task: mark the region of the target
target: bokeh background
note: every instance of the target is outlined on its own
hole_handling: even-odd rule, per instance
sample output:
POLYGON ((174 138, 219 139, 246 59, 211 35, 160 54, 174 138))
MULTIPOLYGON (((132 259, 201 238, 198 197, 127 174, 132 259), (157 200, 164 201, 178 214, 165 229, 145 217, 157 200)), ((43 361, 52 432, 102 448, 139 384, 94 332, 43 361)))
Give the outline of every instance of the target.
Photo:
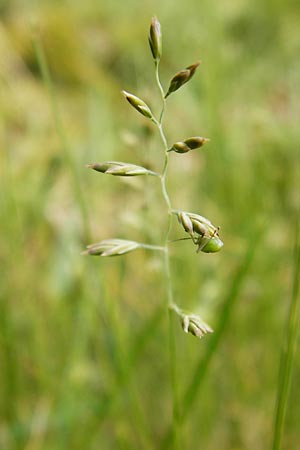
MULTIPOLYGON (((172 245, 172 273, 176 303, 199 314, 217 331, 201 341, 183 333, 176 318, 176 356, 180 401, 186 412, 180 435, 185 449, 262 450, 271 446, 280 352, 285 336, 293 273, 294 220, 299 202, 300 80, 300 4, 296 0, 158 1, 74 0, 46 1, 0 0, 0 173, 0 448, 4 450, 151 449, 168 448, 167 436, 172 414, 164 273, 160 254, 137 251, 120 258, 96 258, 80 256, 86 244, 113 237, 160 244, 165 227, 165 209, 157 181, 151 178, 119 179, 92 172, 84 167, 86 163, 109 160, 123 160, 160 170, 163 162, 160 139, 152 125, 129 106, 120 93, 122 88, 145 99, 157 114, 161 104, 154 80, 154 68, 147 40, 150 17, 156 13, 163 29, 162 81, 165 89, 174 73, 201 58, 203 62, 193 79, 169 99, 164 127, 170 143, 195 135, 208 136, 212 141, 202 149, 185 155, 172 154, 168 184, 174 207, 202 214, 221 227, 224 249, 216 255, 197 254, 189 240, 172 245)), ((284 432, 283 449, 298 449, 300 444, 300 359, 297 351, 284 432)), ((172 238, 183 237, 180 228, 174 221, 172 238)))

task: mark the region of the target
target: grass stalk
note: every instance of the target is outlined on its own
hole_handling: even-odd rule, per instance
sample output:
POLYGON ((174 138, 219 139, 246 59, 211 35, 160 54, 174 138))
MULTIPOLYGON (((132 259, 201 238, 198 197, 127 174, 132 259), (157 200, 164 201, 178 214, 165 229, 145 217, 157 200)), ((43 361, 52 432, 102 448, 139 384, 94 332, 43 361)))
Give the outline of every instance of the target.
POLYGON ((251 265, 259 239, 250 243, 243 260, 240 266, 233 277, 230 287, 221 309, 217 325, 211 337, 207 342, 206 351, 203 358, 198 363, 187 387, 184 397, 182 411, 181 420, 185 421, 192 410, 197 399, 197 395, 206 375, 212 359, 221 343, 222 338, 229 323, 232 312, 241 292, 251 265))
POLYGON ((60 140, 66 163, 69 168, 71 174, 71 178, 74 195, 76 202, 78 202, 82 223, 85 241, 90 241, 90 230, 88 212, 81 187, 81 183, 80 178, 76 164, 71 155, 71 150, 69 141, 65 132, 61 116, 59 109, 56 95, 50 71, 43 46, 40 38, 37 32, 33 32, 33 45, 38 65, 45 85, 49 94, 53 119, 58 136, 60 140))
POLYGON ((299 293, 300 275, 300 255, 299 218, 296 224, 293 261, 293 276, 291 298, 289 311, 287 321, 287 328, 285 340, 282 347, 278 381, 277 396, 275 411, 272 450, 280 450, 282 447, 282 442, 285 418, 286 416, 288 400, 291 382, 292 372, 295 359, 295 353, 299 321, 299 309, 300 297, 299 293))
POLYGON ((176 339, 173 321, 172 306, 174 304, 170 265, 169 242, 169 238, 172 222, 172 207, 170 198, 168 192, 166 183, 169 161, 168 145, 162 123, 166 106, 166 103, 164 91, 160 81, 159 72, 159 64, 156 60, 155 67, 155 75, 157 84, 162 100, 162 107, 158 122, 155 120, 163 145, 165 153, 163 169, 161 175, 161 190, 167 208, 168 220, 167 227, 164 239, 164 262, 166 282, 167 296, 168 320, 168 333, 171 381, 173 409, 172 420, 172 446, 174 450, 180 448, 179 412, 179 401, 178 382, 176 358, 176 339))
MULTIPOLYGON (((121 381, 127 379, 126 397, 131 407, 129 411, 130 417, 128 417, 129 426, 134 428, 141 447, 147 450, 152 450, 150 434, 149 429, 139 397, 136 387, 135 380, 131 377, 126 377, 126 374, 130 369, 129 365, 130 361, 127 356, 129 351, 125 345, 128 341, 124 324, 122 320, 122 316, 119 310, 119 303, 110 299, 106 294, 106 299, 108 319, 114 332, 111 336, 114 358, 114 371, 116 374, 116 386, 121 379, 121 381)), ((115 409, 113 412, 118 416, 119 412, 115 409)), ((121 278, 125 274, 121 272, 121 278)), ((120 285, 122 285, 122 279, 120 279, 120 285)))
MULTIPOLYGON (((251 243, 245 254, 244 258, 233 279, 219 315, 218 323, 213 333, 207 343, 205 354, 198 362, 189 382, 182 400, 180 416, 178 421, 181 428, 183 426, 189 416, 192 412, 195 405, 200 388, 208 372, 212 360, 221 342, 221 340, 226 330, 235 304, 239 296, 245 281, 255 253, 259 239, 257 239, 251 243)), ((169 428, 160 445, 159 449, 169 449, 172 436, 172 428, 169 428)))

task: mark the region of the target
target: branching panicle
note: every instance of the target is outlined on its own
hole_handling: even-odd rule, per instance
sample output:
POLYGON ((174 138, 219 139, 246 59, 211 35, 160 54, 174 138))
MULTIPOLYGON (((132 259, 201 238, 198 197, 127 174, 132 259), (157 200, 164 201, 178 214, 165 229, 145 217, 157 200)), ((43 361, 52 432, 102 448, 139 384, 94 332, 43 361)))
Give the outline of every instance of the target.
POLYGON ((168 317, 168 341, 170 360, 170 375, 173 404, 172 439, 174 449, 179 448, 178 425, 180 407, 178 386, 179 382, 176 364, 176 342, 173 324, 173 313, 177 314, 184 332, 189 333, 198 338, 202 337, 213 332, 212 328, 203 321, 201 317, 193 313, 188 313, 183 310, 174 302, 172 285, 169 246, 174 240, 169 240, 172 227, 172 220, 175 215, 188 237, 175 240, 190 239, 197 248, 197 252, 216 253, 222 248, 223 244, 219 236, 219 228, 214 226, 209 220, 199 214, 173 209, 167 186, 167 181, 169 162, 172 152, 183 154, 201 147, 210 140, 200 136, 189 137, 183 140, 179 140, 170 146, 164 131, 163 122, 168 96, 179 89, 193 77, 200 63, 195 63, 175 74, 171 80, 167 91, 165 91, 160 80, 159 65, 162 54, 162 42, 161 27, 157 17, 152 17, 148 39, 155 66, 155 79, 161 98, 161 111, 158 117, 153 114, 152 110, 145 101, 135 95, 123 90, 122 93, 131 106, 143 116, 151 121, 157 128, 162 144, 164 156, 164 162, 160 173, 154 172, 144 167, 125 162, 109 161, 98 163, 88 164, 87 167, 101 173, 116 176, 129 177, 143 175, 149 175, 156 176, 160 181, 161 191, 165 204, 166 227, 163 242, 159 245, 153 245, 122 239, 106 239, 88 246, 82 254, 105 257, 120 256, 139 249, 146 249, 161 252, 163 257, 166 287, 166 306, 169 312, 168 317))
POLYGON ((88 164, 87 167, 104 174, 127 177, 143 175, 150 175, 158 177, 161 183, 161 190, 166 206, 166 230, 162 245, 153 245, 122 239, 107 239, 95 244, 89 245, 83 254, 101 256, 119 256, 140 248, 163 252, 167 290, 167 305, 169 309, 177 314, 181 321, 184 331, 200 337, 212 332, 211 328, 196 315, 185 313, 174 303, 170 267, 169 245, 171 241, 169 237, 171 230, 173 214, 177 216, 179 223, 192 241, 197 247, 197 252, 216 253, 222 248, 223 244, 219 236, 219 228, 214 226, 208 219, 197 214, 173 209, 166 182, 168 173, 169 159, 171 152, 183 154, 201 147, 210 140, 200 136, 191 137, 175 142, 170 148, 168 144, 163 125, 163 119, 166 105, 166 101, 170 94, 175 92, 191 79, 199 66, 200 62, 196 62, 175 74, 171 80, 167 92, 164 91, 159 74, 159 64, 162 54, 162 40, 161 27, 157 17, 152 17, 148 39, 155 66, 155 80, 161 96, 162 106, 158 119, 153 113, 151 108, 139 97, 124 90, 122 92, 124 96, 131 106, 146 118, 150 119, 157 128, 162 142, 164 155, 164 163, 160 174, 143 167, 130 163, 116 161, 88 164))

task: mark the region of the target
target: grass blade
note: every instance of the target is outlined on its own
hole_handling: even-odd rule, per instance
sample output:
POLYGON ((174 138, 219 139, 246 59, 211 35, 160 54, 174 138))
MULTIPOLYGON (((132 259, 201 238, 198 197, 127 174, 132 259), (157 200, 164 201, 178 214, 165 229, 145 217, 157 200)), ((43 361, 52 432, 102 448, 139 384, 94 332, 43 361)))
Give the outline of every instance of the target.
POLYGON ((277 397, 275 412, 274 429, 272 450, 279 450, 281 447, 284 424, 286 414, 288 398, 294 360, 299 318, 299 306, 300 298, 299 294, 300 274, 300 253, 299 230, 299 223, 297 223, 294 250, 294 254, 293 267, 294 271, 293 276, 293 284, 291 296, 291 300, 289 313, 287 321, 287 326, 286 339, 282 347, 279 374, 277 397))
POLYGON ((219 320, 214 332, 207 345, 204 357, 199 361, 185 394, 183 403, 182 414, 182 421, 186 418, 196 400, 199 389, 204 379, 210 364, 211 360, 221 341, 223 335, 228 324, 233 307, 240 293, 252 262, 257 244, 257 239, 256 242, 250 244, 241 265, 237 271, 234 277, 221 311, 219 315, 219 320))
MULTIPOLYGON (((220 343, 227 326, 235 303, 241 291, 254 256, 261 234, 257 233, 257 239, 251 242, 241 264, 234 277, 221 311, 219 317, 219 321, 206 347, 206 352, 197 365, 193 375, 185 393, 182 405, 180 420, 182 425, 184 423, 188 416, 192 411, 194 405, 202 383, 204 380, 210 365, 212 359, 220 343)), ((171 428, 169 428, 161 444, 160 448, 165 449, 169 448, 172 440, 172 433, 171 428)))
POLYGON ((88 214, 86 203, 83 196, 80 179, 76 165, 71 155, 70 145, 65 132, 60 114, 56 95, 53 84, 44 49, 37 31, 33 31, 33 45, 37 61, 42 77, 42 78, 50 96, 51 110, 56 130, 60 140, 66 163, 69 167, 71 174, 74 195, 76 200, 78 203, 83 225, 84 236, 86 241, 90 241, 90 230, 88 214))

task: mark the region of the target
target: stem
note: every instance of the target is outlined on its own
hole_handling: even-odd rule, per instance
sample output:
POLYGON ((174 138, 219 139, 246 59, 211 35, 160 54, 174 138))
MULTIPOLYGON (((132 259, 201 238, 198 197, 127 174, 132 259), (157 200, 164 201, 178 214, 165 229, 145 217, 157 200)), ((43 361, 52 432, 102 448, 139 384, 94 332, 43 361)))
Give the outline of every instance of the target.
POLYGON ((279 375, 277 398, 275 410, 275 415, 273 439, 272 450, 280 450, 282 447, 282 439, 285 419, 292 374, 293 365, 295 361, 295 349, 297 340, 297 336, 299 317, 300 298, 299 294, 300 286, 299 280, 300 268, 300 241, 299 224, 297 220, 296 226, 293 268, 294 269, 290 308, 287 323, 287 332, 284 344, 282 348, 279 375))
POLYGON ((74 195, 78 201, 83 228, 85 240, 90 241, 90 230, 88 213, 85 201, 83 195, 77 167, 71 155, 72 155, 70 145, 63 127, 62 121, 58 106, 57 99, 54 88, 50 72, 42 44, 36 32, 33 32, 33 44, 35 53, 44 83, 49 93, 52 114, 56 130, 61 143, 62 150, 64 153, 65 162, 69 167, 71 174, 74 195))
POLYGON ((173 449, 180 449, 179 432, 179 419, 180 415, 179 408, 178 382, 176 362, 176 343, 172 312, 175 307, 173 299, 173 294, 170 265, 169 242, 169 238, 172 222, 172 207, 166 184, 166 180, 169 162, 169 148, 162 124, 166 105, 166 101, 164 91, 159 78, 159 61, 155 61, 155 73, 157 85, 161 95, 162 101, 162 109, 158 120, 153 121, 157 127, 164 147, 165 155, 163 169, 160 177, 161 181, 161 190, 167 209, 168 219, 164 242, 164 261, 166 281, 167 291, 168 325, 169 332, 168 333, 170 360, 170 370, 172 391, 173 403, 172 434, 172 445, 173 449))
MULTIPOLYGON (((232 312, 246 280, 248 272, 251 266, 256 250, 262 239, 262 230, 256 230, 255 234, 256 240, 249 240, 249 246, 230 284, 226 297, 219 313, 219 318, 215 330, 210 339, 203 355, 198 361, 192 375, 182 399, 179 421, 181 428, 185 425, 187 419, 194 411, 195 404, 199 403, 198 393, 202 386, 216 352, 222 341, 222 338, 228 326, 232 312)), ((159 446, 159 450, 165 450, 170 448, 170 442, 173 431, 171 426, 167 431, 159 446)), ((178 307, 174 304, 173 310, 178 313, 178 307)))
POLYGON ((165 247, 161 246, 154 245, 148 244, 140 244, 140 247, 146 249, 157 251, 165 251, 165 247))
POLYGON ((165 110, 166 105, 166 101, 164 91, 160 81, 159 74, 159 61, 156 60, 155 63, 155 74, 157 85, 159 89, 162 98, 162 102, 163 104, 159 120, 159 123, 162 124, 163 117, 165 110))
MULTIPOLYGON (((169 156, 167 152, 166 151, 165 158, 165 159, 163 171, 161 177, 161 181, 162 193, 166 204, 168 208, 168 214, 170 223, 171 222, 172 214, 172 208, 170 199, 167 191, 166 184, 166 179, 168 164, 169 160, 168 162, 169 156)), ((168 236, 170 230, 168 228, 168 236)))

